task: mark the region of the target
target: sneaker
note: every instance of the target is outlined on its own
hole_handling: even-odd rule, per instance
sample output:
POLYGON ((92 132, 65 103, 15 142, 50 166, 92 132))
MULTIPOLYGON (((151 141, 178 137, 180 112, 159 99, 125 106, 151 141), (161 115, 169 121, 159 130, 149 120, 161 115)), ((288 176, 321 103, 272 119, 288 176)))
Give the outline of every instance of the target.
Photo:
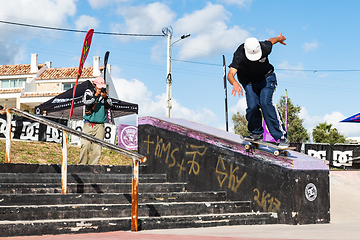
POLYGON ((278 146, 281 147, 285 147, 283 148, 288 147, 289 147, 290 143, 288 139, 286 138, 281 138, 279 141, 279 142, 278 146))
POLYGON ((263 137, 263 134, 252 134, 254 133, 250 134, 249 136, 243 137, 245 140, 252 141, 262 141, 263 137))

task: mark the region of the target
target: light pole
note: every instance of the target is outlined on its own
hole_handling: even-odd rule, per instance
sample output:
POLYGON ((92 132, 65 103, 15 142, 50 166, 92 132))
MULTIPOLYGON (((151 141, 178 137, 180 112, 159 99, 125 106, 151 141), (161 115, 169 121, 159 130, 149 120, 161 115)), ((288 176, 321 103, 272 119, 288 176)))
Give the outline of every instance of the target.
POLYGON ((171 116, 172 101, 171 92, 171 85, 172 81, 171 70, 171 46, 177 42, 190 36, 190 34, 186 34, 181 36, 180 39, 177 40, 172 43, 171 42, 172 35, 173 31, 171 26, 169 26, 164 28, 163 27, 162 31, 165 36, 166 34, 168 39, 167 44, 167 91, 167 97, 166 108, 167 108, 166 112, 166 116, 170 118, 171 116))

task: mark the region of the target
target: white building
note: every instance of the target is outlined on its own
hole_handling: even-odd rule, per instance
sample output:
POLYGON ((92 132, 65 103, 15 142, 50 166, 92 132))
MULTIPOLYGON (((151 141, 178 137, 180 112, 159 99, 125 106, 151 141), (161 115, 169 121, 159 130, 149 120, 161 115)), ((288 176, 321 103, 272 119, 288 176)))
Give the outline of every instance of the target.
MULTIPOLYGON (((34 107, 71 88, 74 87, 78 71, 78 67, 64 68, 51 68, 51 62, 42 63, 38 63, 38 54, 31 54, 31 64, 7 65, 0 65, 0 103, 4 108, 15 107, 22 110, 34 111, 34 107)), ((93 67, 84 67, 81 77, 78 82, 78 84, 87 80, 91 81, 102 74, 104 67, 100 65, 100 57, 96 56, 93 59, 93 67)), ((108 88, 109 95, 114 98, 117 98, 117 96, 110 73, 111 67, 108 63, 106 70, 107 70, 106 81, 108 88)))

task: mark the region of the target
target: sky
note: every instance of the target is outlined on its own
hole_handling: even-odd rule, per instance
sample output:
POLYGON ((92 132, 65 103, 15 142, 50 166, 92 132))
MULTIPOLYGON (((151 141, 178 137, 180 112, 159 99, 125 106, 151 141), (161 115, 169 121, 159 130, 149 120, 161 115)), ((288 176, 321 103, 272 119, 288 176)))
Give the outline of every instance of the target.
MULTIPOLYGON (((358 92, 360 88, 360 61, 357 55, 360 51, 357 41, 360 37, 357 25, 360 21, 360 1, 354 0, 329 2, 308 0, 299 1, 231 0, 204 1, 200 0, 164 0, 160 1, 114 0, 14 0, 5 2, 0 9, 0 21, 4 21, 58 28, 74 29, 87 31, 91 28, 98 32, 161 35, 164 27, 171 26, 173 30, 171 51, 172 91, 173 106, 170 117, 180 118, 225 130, 225 99, 222 60, 224 55, 227 66, 231 63, 234 51, 249 37, 255 37, 260 40, 267 40, 282 33, 286 38, 287 46, 275 44, 269 57, 270 62, 275 68, 278 84, 273 100, 275 105, 286 92, 294 105, 301 107, 300 117, 304 120, 304 126, 310 135, 315 126, 323 122, 331 124, 347 137, 353 138, 360 137, 360 123, 338 123, 343 119, 360 112, 358 92), (184 33, 191 36, 175 43, 184 33)), ((119 99, 139 104, 139 116, 166 117, 167 36, 123 36, 103 34, 94 34, 88 57, 85 66, 92 66, 93 56, 100 56, 102 62, 106 51, 110 52, 108 63, 111 64, 111 72, 119 99)), ((38 63, 52 62, 52 67, 78 67, 85 33, 50 30, 0 23, 0 64, 30 64, 31 54, 38 53, 38 63)), ((232 85, 227 84, 229 131, 233 132, 233 124, 230 118, 236 113, 245 114, 246 106, 245 97, 231 96, 232 85)), ((136 116, 120 118, 120 123, 129 124, 136 122, 136 116)))

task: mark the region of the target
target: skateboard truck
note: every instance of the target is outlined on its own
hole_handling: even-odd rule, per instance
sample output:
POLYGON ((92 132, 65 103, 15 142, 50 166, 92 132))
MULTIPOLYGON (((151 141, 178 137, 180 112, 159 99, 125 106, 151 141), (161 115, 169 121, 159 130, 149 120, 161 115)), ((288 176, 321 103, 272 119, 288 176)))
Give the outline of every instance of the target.
POLYGON ((274 144, 265 142, 261 142, 261 143, 253 141, 250 141, 246 139, 243 139, 248 142, 250 143, 246 144, 245 145, 245 149, 248 150, 251 148, 259 148, 261 144, 262 145, 274 148, 277 149, 272 153, 276 156, 280 156, 278 155, 283 154, 284 156, 288 156, 289 154, 288 149, 294 149, 297 147, 287 147, 283 149, 279 147, 274 144))

